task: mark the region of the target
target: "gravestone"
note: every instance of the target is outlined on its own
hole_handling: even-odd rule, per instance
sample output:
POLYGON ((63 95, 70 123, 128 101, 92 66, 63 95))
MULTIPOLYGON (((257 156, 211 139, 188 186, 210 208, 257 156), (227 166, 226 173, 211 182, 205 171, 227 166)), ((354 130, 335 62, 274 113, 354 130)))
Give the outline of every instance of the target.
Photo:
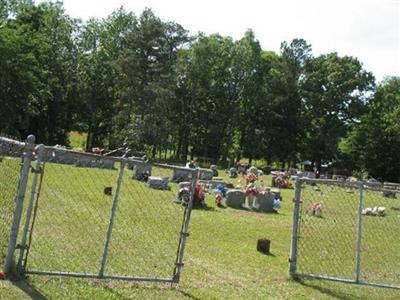
POLYGON ((238 170, 235 168, 231 168, 229 169, 229 173, 228 173, 230 178, 237 178, 238 176, 238 170))
POLYGON ((216 188, 219 184, 226 185, 224 181, 222 180, 216 180, 212 179, 214 180, 199 180, 199 184, 200 183, 205 185, 207 189, 211 190, 216 188))
POLYGON ((171 181, 175 182, 190 181, 192 177, 192 174, 194 169, 188 168, 174 168, 173 171, 173 175, 171 181))
POLYGON ((151 188, 163 190, 170 190, 170 188, 168 184, 169 182, 169 178, 167 177, 153 177, 149 176, 147 180, 147 185, 151 188))
POLYGON ((270 247, 271 241, 268 239, 258 239, 257 244, 257 251, 261 252, 265 254, 270 254, 270 247))
POLYGON ((274 203, 274 194, 271 192, 262 192, 264 193, 260 193, 257 197, 258 207, 258 209, 264 212, 275 212, 274 207, 273 209, 274 203))
POLYGON ((92 163, 93 159, 92 157, 82 156, 78 158, 75 164, 76 167, 84 167, 89 168, 87 167, 92 167, 92 163))
POLYGON ((78 161, 78 156, 74 153, 73 153, 59 149, 55 149, 53 150, 47 151, 47 162, 54 163, 72 165, 76 165, 78 161))
POLYGON ((237 170, 239 173, 246 174, 246 166, 244 165, 238 165, 237 168, 237 170))
POLYGON ((151 176, 152 168, 151 164, 148 164, 144 162, 135 162, 133 165, 133 172, 132 179, 140 180, 141 181, 145 181, 151 176))
POLYGON ((99 168, 106 169, 115 169, 115 164, 114 166, 115 162, 113 160, 109 159, 101 159, 103 160, 99 160, 98 163, 97 167, 99 168))
POLYGON ((241 190, 229 190, 226 194, 226 199, 225 204, 230 207, 235 208, 242 208, 242 207, 245 202, 246 194, 241 190))
POLYGON ((248 175, 250 173, 251 173, 257 176, 258 176, 258 169, 256 167, 252 166, 247 170, 248 175))
POLYGON ((213 176, 218 176, 218 172, 217 167, 216 165, 211 165, 210 168, 212 170, 213 174, 213 176))
POLYGON ((213 171, 211 169, 207 169, 201 168, 199 170, 199 176, 201 180, 212 180, 214 175, 213 171))

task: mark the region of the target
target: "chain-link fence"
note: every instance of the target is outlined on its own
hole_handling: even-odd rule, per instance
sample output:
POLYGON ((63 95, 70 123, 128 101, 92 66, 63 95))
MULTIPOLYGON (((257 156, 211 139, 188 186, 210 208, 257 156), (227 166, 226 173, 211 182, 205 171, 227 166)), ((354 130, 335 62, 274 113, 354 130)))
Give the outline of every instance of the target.
POLYGON ((290 261, 290 273, 295 276, 302 276, 393 288, 400 288, 400 199, 396 198, 396 192, 370 186, 362 181, 354 183, 341 181, 310 179, 299 179, 296 183, 293 230, 290 261))
POLYGON ((20 177, 21 159, 24 145, 7 138, 0 138, 0 212, 0 264, 3 265, 5 261, 10 232, 15 205, 15 201, 20 177))
MULTIPOLYGON (((171 180, 179 167, 166 165, 154 164, 140 160, 122 157, 109 157, 91 154, 74 152, 64 149, 40 145, 35 148, 34 155, 29 162, 32 172, 25 174, 29 179, 26 188, 21 225, 15 235, 19 235, 19 239, 14 244, 13 254, 17 265, 17 271, 23 274, 35 274, 150 281, 178 282, 183 262, 183 258, 193 200, 193 193, 198 171, 194 169, 184 169, 190 189, 187 203, 178 202, 178 183, 171 180)), ((15 188, 0 193, 15 195, 15 188)), ((7 272, 10 266, 6 264, 4 268, 7 272)))

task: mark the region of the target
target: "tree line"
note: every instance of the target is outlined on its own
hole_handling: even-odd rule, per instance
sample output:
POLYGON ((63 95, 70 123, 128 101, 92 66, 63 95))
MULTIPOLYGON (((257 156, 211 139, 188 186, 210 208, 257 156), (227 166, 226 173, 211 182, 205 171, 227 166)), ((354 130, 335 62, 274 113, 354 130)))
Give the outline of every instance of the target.
POLYGON ((302 160, 309 160, 318 168, 328 162, 353 170, 365 171, 372 176, 400 182, 400 130, 398 121, 400 116, 400 78, 391 76, 376 86, 373 74, 365 70, 358 58, 331 53, 314 56, 310 45, 303 38, 281 43, 280 53, 264 50, 250 29, 238 40, 218 35, 191 34, 176 22, 162 20, 147 8, 138 16, 121 8, 104 19, 91 19, 85 22, 72 18, 66 14, 61 3, 45 2, 37 5, 27 0, 1 0, 0 5, 0 133, 22 138, 33 132, 40 143, 68 145, 68 132, 75 130, 87 133, 86 149, 96 146, 113 149, 125 143, 135 150, 144 152, 153 157, 170 157, 185 160, 189 157, 203 157, 215 162, 237 161, 244 157, 250 160, 263 159, 267 164, 278 163, 289 168, 302 160))

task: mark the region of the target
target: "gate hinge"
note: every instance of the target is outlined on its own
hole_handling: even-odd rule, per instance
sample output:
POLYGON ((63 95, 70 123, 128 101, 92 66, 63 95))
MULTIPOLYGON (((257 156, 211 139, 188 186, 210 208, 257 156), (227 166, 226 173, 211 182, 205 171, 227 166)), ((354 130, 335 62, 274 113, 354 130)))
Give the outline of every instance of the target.
POLYGON ((28 245, 22 246, 21 244, 17 244, 16 247, 16 249, 22 249, 27 250, 28 249, 28 245))
POLYGON ((39 170, 37 170, 33 167, 31 167, 31 173, 40 174, 42 174, 43 169, 40 167, 39 170))

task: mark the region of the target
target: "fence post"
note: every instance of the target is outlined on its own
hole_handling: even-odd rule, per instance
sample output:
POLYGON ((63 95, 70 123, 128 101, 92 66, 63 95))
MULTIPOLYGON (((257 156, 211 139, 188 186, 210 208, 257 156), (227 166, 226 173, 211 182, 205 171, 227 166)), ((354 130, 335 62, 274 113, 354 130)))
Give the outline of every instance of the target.
POLYGON ((15 253, 18 234, 19 230, 23 207, 24 198, 26 190, 33 153, 35 139, 35 135, 29 135, 26 140, 25 147, 23 155, 23 164, 20 175, 20 179, 17 192, 15 208, 12 225, 11 229, 10 234, 9 242, 3 271, 7 274, 9 273, 12 265, 14 253, 15 253))
POLYGON ((35 197, 37 194, 37 187, 38 179, 42 169, 42 163, 44 159, 45 151, 45 146, 41 144, 37 148, 36 152, 37 156, 35 167, 33 170, 34 174, 32 180, 32 184, 29 202, 26 214, 26 219, 19 248, 20 249, 19 253, 19 257, 17 265, 17 273, 20 274, 22 273, 22 263, 24 254, 27 247, 26 243, 32 215, 33 208, 35 197))
POLYGON ((186 243, 187 238, 189 235, 189 224, 193 205, 195 189, 197 181, 200 176, 200 169, 198 169, 192 173, 192 178, 190 192, 190 200, 184 212, 184 219, 183 219, 179 242, 177 255, 173 277, 173 282, 178 283, 180 279, 181 272, 183 265, 183 259, 186 243))
POLYGON ((362 236, 362 217, 363 197, 363 182, 360 182, 359 189, 358 213, 358 224, 357 235, 356 256, 356 262, 355 277, 355 281, 358 283, 360 279, 361 263, 361 256, 362 236))
POLYGON ((294 202, 293 223, 292 234, 290 254, 289 263, 289 274, 293 276, 296 272, 297 270, 297 245, 299 237, 298 233, 299 233, 300 208, 301 200, 301 179, 297 178, 295 184, 295 193, 293 201, 294 202))
POLYGON ((114 221, 116 211, 119 198, 119 193, 123 178, 125 166, 127 161, 123 158, 121 162, 119 173, 117 181, 116 190, 113 198, 113 202, 111 212, 108 228, 104 245, 103 254, 98 276, 103 278, 105 266, 107 260, 109 244, 111 237, 114 221))

